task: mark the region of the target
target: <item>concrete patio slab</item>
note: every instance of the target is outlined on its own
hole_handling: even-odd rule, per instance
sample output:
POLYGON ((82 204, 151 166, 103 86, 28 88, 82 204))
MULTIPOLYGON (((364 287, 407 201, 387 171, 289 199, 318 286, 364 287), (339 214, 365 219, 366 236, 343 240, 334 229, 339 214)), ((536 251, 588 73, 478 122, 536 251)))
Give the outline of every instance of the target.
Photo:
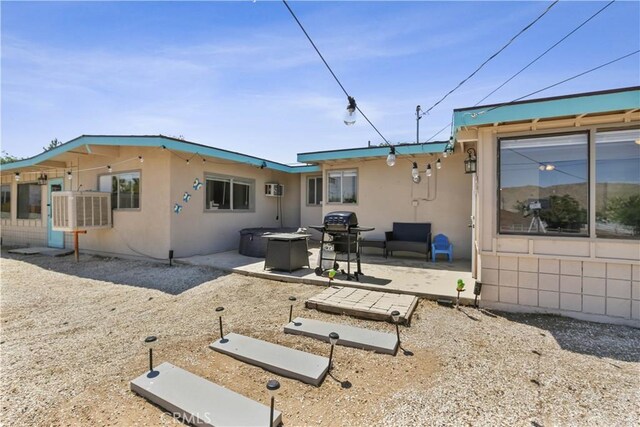
POLYGON ((398 344, 398 342, 396 334, 381 332, 368 329, 333 323, 326 322, 298 317, 284 327, 284 332, 286 333, 306 336, 327 342, 329 342, 328 335, 332 332, 338 333, 340 337, 337 344, 339 345, 374 351, 380 353, 391 354, 395 354, 398 344))
MULTIPOLYGON (((435 263, 416 258, 385 258, 378 255, 362 254, 362 270, 364 274, 360 276, 360 281, 346 281, 340 274, 331 284, 346 287, 387 292, 408 294, 435 300, 441 298, 455 299, 457 279, 464 279, 468 289, 472 289, 476 281, 472 278, 470 260, 461 260, 451 263, 440 261, 435 263)), ((264 259, 244 256, 233 251, 177 259, 177 262, 195 265, 204 265, 225 271, 273 280, 326 286, 330 285, 328 278, 317 276, 312 268, 302 268, 291 273, 279 271, 264 271, 264 259)), ((317 266, 318 248, 312 248, 309 252, 310 261, 313 267, 317 266)), ((473 294, 469 290, 461 298, 461 303, 466 304, 473 303, 473 294)), ((341 268, 345 267, 342 261, 341 268)))
POLYGON ((225 335, 225 340, 217 340, 209 346, 214 350, 242 361, 262 368, 271 372, 317 386, 321 384, 326 374, 329 361, 327 357, 320 356, 234 333, 225 335))
POLYGON ((395 310, 400 311, 400 322, 408 325, 419 300, 415 295, 390 293, 375 291, 371 291, 339 286, 331 286, 322 292, 308 299, 304 304, 308 308, 338 314, 343 314, 366 319, 384 321, 391 321, 391 312, 395 310))
MULTIPOLYGON (((240 426, 267 425, 270 411, 269 407, 218 385, 169 363, 165 362, 155 368, 153 373, 148 372, 131 381, 130 388, 134 392, 173 414, 177 414, 188 424, 199 426, 240 426)), ((274 425, 280 425, 282 421, 280 411, 274 411, 274 425)))
POLYGON ((29 247, 25 248, 18 248, 7 251, 12 254, 29 255, 34 255, 38 254, 55 257, 64 256, 74 253, 74 249, 62 249, 46 247, 29 247))

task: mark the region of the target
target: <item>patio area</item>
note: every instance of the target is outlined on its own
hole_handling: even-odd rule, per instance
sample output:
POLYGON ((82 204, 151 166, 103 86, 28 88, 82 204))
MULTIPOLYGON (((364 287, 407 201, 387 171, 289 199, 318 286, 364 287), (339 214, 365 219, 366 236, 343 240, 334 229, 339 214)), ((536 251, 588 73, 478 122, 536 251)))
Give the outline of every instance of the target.
MULTIPOLYGON (((459 278, 465 281, 466 289, 461 295, 461 303, 473 303, 473 286, 475 282, 471 275, 471 264, 469 260, 457 260, 451 263, 445 261, 427 262, 422 258, 393 256, 385 259, 382 255, 364 254, 361 257, 361 269, 363 274, 359 276, 359 280, 345 280, 345 276, 338 274, 331 284, 335 285, 383 292, 407 294, 429 299, 456 298, 456 284, 459 278)), ((264 259, 244 256, 235 251, 224 252, 207 255, 201 255, 177 259, 176 262, 194 265, 207 266, 225 271, 274 280, 328 286, 329 282, 328 276, 316 276, 314 269, 317 265, 319 248, 309 248, 310 268, 302 268, 291 273, 284 271, 264 270, 264 259)), ((351 262, 351 274, 357 269, 356 262, 351 262)), ((338 261, 340 268, 346 270, 346 262, 338 261)))

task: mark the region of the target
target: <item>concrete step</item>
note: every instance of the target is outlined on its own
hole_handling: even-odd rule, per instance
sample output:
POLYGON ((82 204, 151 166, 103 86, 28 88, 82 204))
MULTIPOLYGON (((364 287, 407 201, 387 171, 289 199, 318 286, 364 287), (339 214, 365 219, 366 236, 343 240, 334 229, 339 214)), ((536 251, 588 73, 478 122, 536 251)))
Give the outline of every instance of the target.
MULTIPOLYGON (((249 426, 268 425, 270 407, 250 399, 173 365, 166 362, 155 368, 153 373, 148 372, 131 381, 130 386, 131 390, 155 404, 172 413, 180 416, 182 420, 191 425, 202 426, 249 426)), ((274 411, 274 425, 280 425, 282 421, 280 411, 274 411)), ((269 400, 267 395, 264 400, 269 400)))
POLYGON ((395 333, 387 333, 345 325, 319 321, 310 319, 296 318, 284 327, 284 332, 292 334, 303 335, 327 342, 329 342, 328 335, 332 332, 338 333, 340 338, 337 344, 361 349, 372 350, 379 353, 395 354, 398 344, 397 335, 395 333))
MULTIPOLYGON (((226 335, 224 340, 217 340, 209 346, 214 350, 280 375, 298 380, 312 385, 319 386, 324 378, 328 368, 328 358, 312 354, 238 334, 232 333, 226 335)), ((327 354, 330 349, 327 345, 327 354)))

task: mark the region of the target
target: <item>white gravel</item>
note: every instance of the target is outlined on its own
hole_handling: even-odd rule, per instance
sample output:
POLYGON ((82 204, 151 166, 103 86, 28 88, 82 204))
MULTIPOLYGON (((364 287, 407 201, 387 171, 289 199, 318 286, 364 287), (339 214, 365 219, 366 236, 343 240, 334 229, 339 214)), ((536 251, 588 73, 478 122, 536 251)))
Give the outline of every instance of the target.
MULTIPOLYGON (((16 256, 3 252, 0 262, 0 349, 1 425, 176 425, 172 418, 130 391, 127 382, 144 371, 147 360, 141 339, 155 333, 160 339, 156 355, 157 363, 168 361, 256 400, 267 403, 265 381, 275 376, 206 348, 218 333, 214 307, 224 305, 226 329, 318 354, 328 353, 328 345, 308 338, 283 334, 281 329, 288 316, 289 294, 299 298, 293 314, 393 332, 391 325, 302 309, 302 300, 322 291, 319 287, 262 280, 199 267, 83 256, 77 265, 72 257, 16 256)), ((637 426, 640 419, 640 329, 591 323, 553 316, 504 314, 463 308, 461 312, 423 300, 416 310, 410 328, 402 328, 403 347, 414 355, 392 357, 344 347, 336 348, 335 380, 329 378, 318 388, 280 377, 283 391, 276 402, 286 425, 360 426, 485 425, 533 426, 570 425, 637 426), (343 388, 339 381, 348 381, 351 387, 343 388)))

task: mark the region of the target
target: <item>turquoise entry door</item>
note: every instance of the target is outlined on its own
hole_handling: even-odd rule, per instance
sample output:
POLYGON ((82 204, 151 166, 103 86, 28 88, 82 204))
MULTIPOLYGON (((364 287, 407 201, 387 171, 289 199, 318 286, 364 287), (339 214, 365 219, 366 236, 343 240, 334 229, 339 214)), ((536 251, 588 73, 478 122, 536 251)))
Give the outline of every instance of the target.
POLYGON ((63 187, 63 178, 56 178, 48 181, 47 225, 48 225, 48 246, 56 248, 64 248, 64 232, 60 231, 56 231, 52 230, 52 193, 56 191, 62 191, 63 187))

